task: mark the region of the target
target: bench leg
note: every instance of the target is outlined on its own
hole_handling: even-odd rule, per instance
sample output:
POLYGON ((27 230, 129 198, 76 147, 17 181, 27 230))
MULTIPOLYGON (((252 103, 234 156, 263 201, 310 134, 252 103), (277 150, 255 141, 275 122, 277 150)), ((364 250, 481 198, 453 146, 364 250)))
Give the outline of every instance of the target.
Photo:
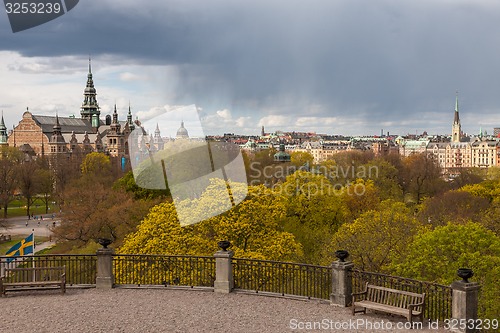
POLYGON ((363 306, 362 310, 360 310, 356 311, 356 308, 354 304, 352 306, 352 313, 353 317, 356 313, 362 313, 366 314, 366 308, 364 307, 363 306))

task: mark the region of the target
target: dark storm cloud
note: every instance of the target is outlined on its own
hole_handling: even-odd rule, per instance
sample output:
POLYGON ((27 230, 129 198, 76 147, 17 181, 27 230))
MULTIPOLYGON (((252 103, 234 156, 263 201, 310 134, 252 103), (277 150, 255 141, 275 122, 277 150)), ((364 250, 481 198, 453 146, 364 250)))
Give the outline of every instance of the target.
POLYGON ((461 90, 463 112, 492 112, 500 106, 496 93, 500 82, 500 66, 498 60, 500 43, 500 6, 494 1, 337 1, 332 0, 244 1, 215 0, 201 1, 83 1, 68 14, 43 26, 12 35, 4 16, 0 24, 0 49, 18 51, 27 56, 47 56, 97 54, 113 55, 113 61, 130 62, 134 64, 171 64, 179 66, 181 77, 178 87, 178 99, 203 104, 231 103, 237 111, 295 115, 305 115, 310 105, 321 105, 319 116, 336 116, 356 113, 359 118, 378 128, 377 123, 422 119, 417 114, 434 113, 441 116, 428 120, 430 128, 447 131, 454 105, 455 89, 461 90))

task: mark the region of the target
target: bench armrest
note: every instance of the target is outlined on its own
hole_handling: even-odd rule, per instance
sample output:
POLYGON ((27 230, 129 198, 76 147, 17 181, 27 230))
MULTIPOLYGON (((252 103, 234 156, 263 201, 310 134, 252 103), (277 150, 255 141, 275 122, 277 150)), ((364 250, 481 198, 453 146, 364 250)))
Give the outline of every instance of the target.
POLYGON ((354 302, 360 300, 366 299, 367 291, 366 289, 365 291, 361 292, 354 293, 350 294, 352 295, 352 301, 354 302), (362 296, 365 295, 364 297, 362 296))
POLYGON ((408 307, 411 311, 414 308, 421 306, 424 306, 425 305, 425 301, 422 301, 422 302, 414 304, 409 304, 408 307))
POLYGON ((350 294, 353 296, 363 295, 367 293, 366 289, 365 291, 354 293, 350 294))

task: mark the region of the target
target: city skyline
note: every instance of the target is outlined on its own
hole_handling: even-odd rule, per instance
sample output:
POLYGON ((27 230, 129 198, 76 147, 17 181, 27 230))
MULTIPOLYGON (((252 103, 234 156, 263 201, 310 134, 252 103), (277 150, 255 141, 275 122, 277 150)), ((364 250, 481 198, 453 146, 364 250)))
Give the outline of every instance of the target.
MULTIPOLYGON (((362 2, 317 0, 310 3, 298 1, 281 1, 244 3, 221 0, 210 2, 149 1, 147 6, 127 0, 119 4, 105 0, 98 3, 82 3, 66 15, 46 24, 15 34, 11 31, 6 14, 0 14, 0 106, 9 129, 16 125, 27 106, 36 115, 79 116, 89 52, 102 116, 112 113, 115 103, 121 118, 125 117, 130 103, 134 117, 144 122, 158 114, 176 107, 194 104, 200 109, 204 133, 208 135, 235 133, 246 135, 258 135, 263 124, 269 133, 277 130, 347 135, 379 135, 381 131, 399 134, 450 134, 455 104, 455 93, 458 89, 462 130, 469 134, 478 133, 480 128, 490 133, 500 125, 500 99, 496 97, 500 67, 496 56, 500 51, 495 28, 500 17, 500 4, 493 1, 415 1, 402 3, 397 1, 362 2)), ((172 125, 172 132, 178 128, 180 121, 172 125)))

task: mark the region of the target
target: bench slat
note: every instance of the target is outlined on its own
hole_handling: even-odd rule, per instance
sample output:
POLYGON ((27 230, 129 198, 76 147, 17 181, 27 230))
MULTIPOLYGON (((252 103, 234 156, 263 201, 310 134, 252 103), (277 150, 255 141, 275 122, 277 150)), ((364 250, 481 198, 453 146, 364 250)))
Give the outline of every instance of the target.
MULTIPOLYGON (((379 303, 367 301, 363 301, 359 302, 355 302, 355 306, 366 307, 375 310, 397 314, 405 316, 407 316, 409 312, 409 310, 391 306, 379 304, 379 303)), ((413 310, 412 313, 414 316, 418 316, 423 312, 413 310)))

